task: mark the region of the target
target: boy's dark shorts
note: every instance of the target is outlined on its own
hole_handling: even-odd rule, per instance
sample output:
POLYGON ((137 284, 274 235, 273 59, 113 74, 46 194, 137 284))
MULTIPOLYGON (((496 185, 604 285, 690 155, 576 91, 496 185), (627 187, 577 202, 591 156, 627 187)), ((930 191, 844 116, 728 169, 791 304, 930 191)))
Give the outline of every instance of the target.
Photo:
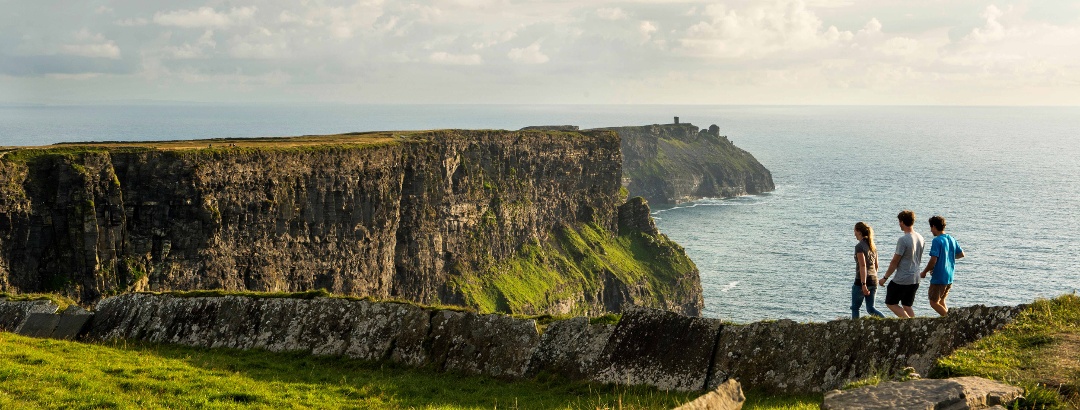
POLYGON ((915 298, 916 293, 920 284, 904 285, 898 284, 894 282, 890 282, 887 287, 885 301, 886 305, 895 305, 900 304, 904 306, 912 306, 915 298))

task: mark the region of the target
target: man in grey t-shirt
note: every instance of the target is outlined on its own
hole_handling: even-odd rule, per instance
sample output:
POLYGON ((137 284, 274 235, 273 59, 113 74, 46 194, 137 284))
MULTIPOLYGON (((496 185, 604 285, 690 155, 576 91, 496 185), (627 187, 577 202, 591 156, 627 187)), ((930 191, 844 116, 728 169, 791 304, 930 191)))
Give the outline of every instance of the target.
POLYGON ((884 285, 887 279, 895 272, 896 276, 889 284, 886 291, 886 306, 897 316, 901 318, 911 318, 915 316, 912 307, 919 284, 920 278, 919 274, 921 261, 925 246, 924 238, 912 229, 915 218, 914 211, 904 210, 897 215, 900 228, 905 234, 898 239, 894 254, 886 273, 879 281, 879 285, 884 285))

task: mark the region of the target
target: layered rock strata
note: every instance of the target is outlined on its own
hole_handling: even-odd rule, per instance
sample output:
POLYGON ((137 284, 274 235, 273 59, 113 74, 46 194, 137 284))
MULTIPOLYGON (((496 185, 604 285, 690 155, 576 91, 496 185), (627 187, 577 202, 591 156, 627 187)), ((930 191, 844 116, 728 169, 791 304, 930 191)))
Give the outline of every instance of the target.
POLYGON ((486 310, 520 313, 595 313, 620 310, 624 304, 643 304, 697 315, 702 305, 697 270, 677 245, 653 239, 633 239, 660 245, 653 254, 630 252, 625 267, 609 263, 593 249, 608 245, 629 249, 631 239, 617 242, 621 158, 618 137, 612 132, 525 131, 521 132, 447 130, 291 139, 211 141, 198 147, 162 148, 149 143, 51 147, 13 150, 0 158, 0 292, 62 292, 87 305, 107 296, 127 291, 212 289, 292 292, 323 288, 337 294, 398 298, 424 303, 468 304, 486 310), (586 228, 597 236, 585 246, 556 246, 586 228), (557 249, 568 253, 531 259, 527 248, 557 249), (679 257, 660 260, 652 255, 672 252, 679 257))
POLYGON ((825 323, 799 324, 788 321, 727 325, 716 319, 694 318, 646 308, 635 308, 624 314, 618 324, 590 324, 586 317, 554 322, 542 329, 535 320, 455 311, 426 309, 414 305, 331 298, 299 299, 238 297, 178 297, 166 295, 130 294, 102 300, 85 334, 95 340, 130 339, 195 346, 304 352, 392 362, 441 370, 511 378, 529 377, 543 373, 584 381, 655 386, 667 390, 697 391, 714 389, 732 378, 745 387, 776 393, 821 393, 854 381, 881 374, 897 374, 908 366, 925 375, 934 361, 962 345, 988 335, 1006 324, 1020 311, 1020 307, 974 307, 953 309, 948 317, 901 320, 842 320, 825 323))

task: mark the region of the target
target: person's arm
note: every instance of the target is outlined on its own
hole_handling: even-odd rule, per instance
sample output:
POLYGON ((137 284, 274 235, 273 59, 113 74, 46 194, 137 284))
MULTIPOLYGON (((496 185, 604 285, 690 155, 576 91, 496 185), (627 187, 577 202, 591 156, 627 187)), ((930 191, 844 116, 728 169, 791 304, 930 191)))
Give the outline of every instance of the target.
POLYGON ((898 254, 894 254, 893 257, 885 274, 882 278, 879 279, 879 285, 883 286, 888 278, 898 269, 899 264, 902 257, 898 254))
POLYGON ((862 293, 865 295, 869 295, 869 291, 866 283, 867 277, 866 254, 862 252, 855 252, 855 258, 857 262, 857 268, 858 280, 861 285, 862 289, 862 293))
POLYGON ((920 278, 925 278, 928 272, 932 271, 937 261, 937 257, 935 256, 931 256, 926 267, 924 269, 920 274, 920 278))
POLYGON ((955 255, 955 259, 959 259, 964 258, 965 255, 963 251, 961 250, 955 255))

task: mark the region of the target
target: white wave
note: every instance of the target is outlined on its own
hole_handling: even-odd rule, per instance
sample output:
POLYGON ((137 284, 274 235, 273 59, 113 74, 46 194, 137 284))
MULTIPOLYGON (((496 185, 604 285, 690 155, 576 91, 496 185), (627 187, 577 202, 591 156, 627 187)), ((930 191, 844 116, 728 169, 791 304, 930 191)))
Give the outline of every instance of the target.
POLYGON ((733 281, 725 285, 720 288, 720 292, 727 292, 735 288, 739 283, 738 281, 733 281))

